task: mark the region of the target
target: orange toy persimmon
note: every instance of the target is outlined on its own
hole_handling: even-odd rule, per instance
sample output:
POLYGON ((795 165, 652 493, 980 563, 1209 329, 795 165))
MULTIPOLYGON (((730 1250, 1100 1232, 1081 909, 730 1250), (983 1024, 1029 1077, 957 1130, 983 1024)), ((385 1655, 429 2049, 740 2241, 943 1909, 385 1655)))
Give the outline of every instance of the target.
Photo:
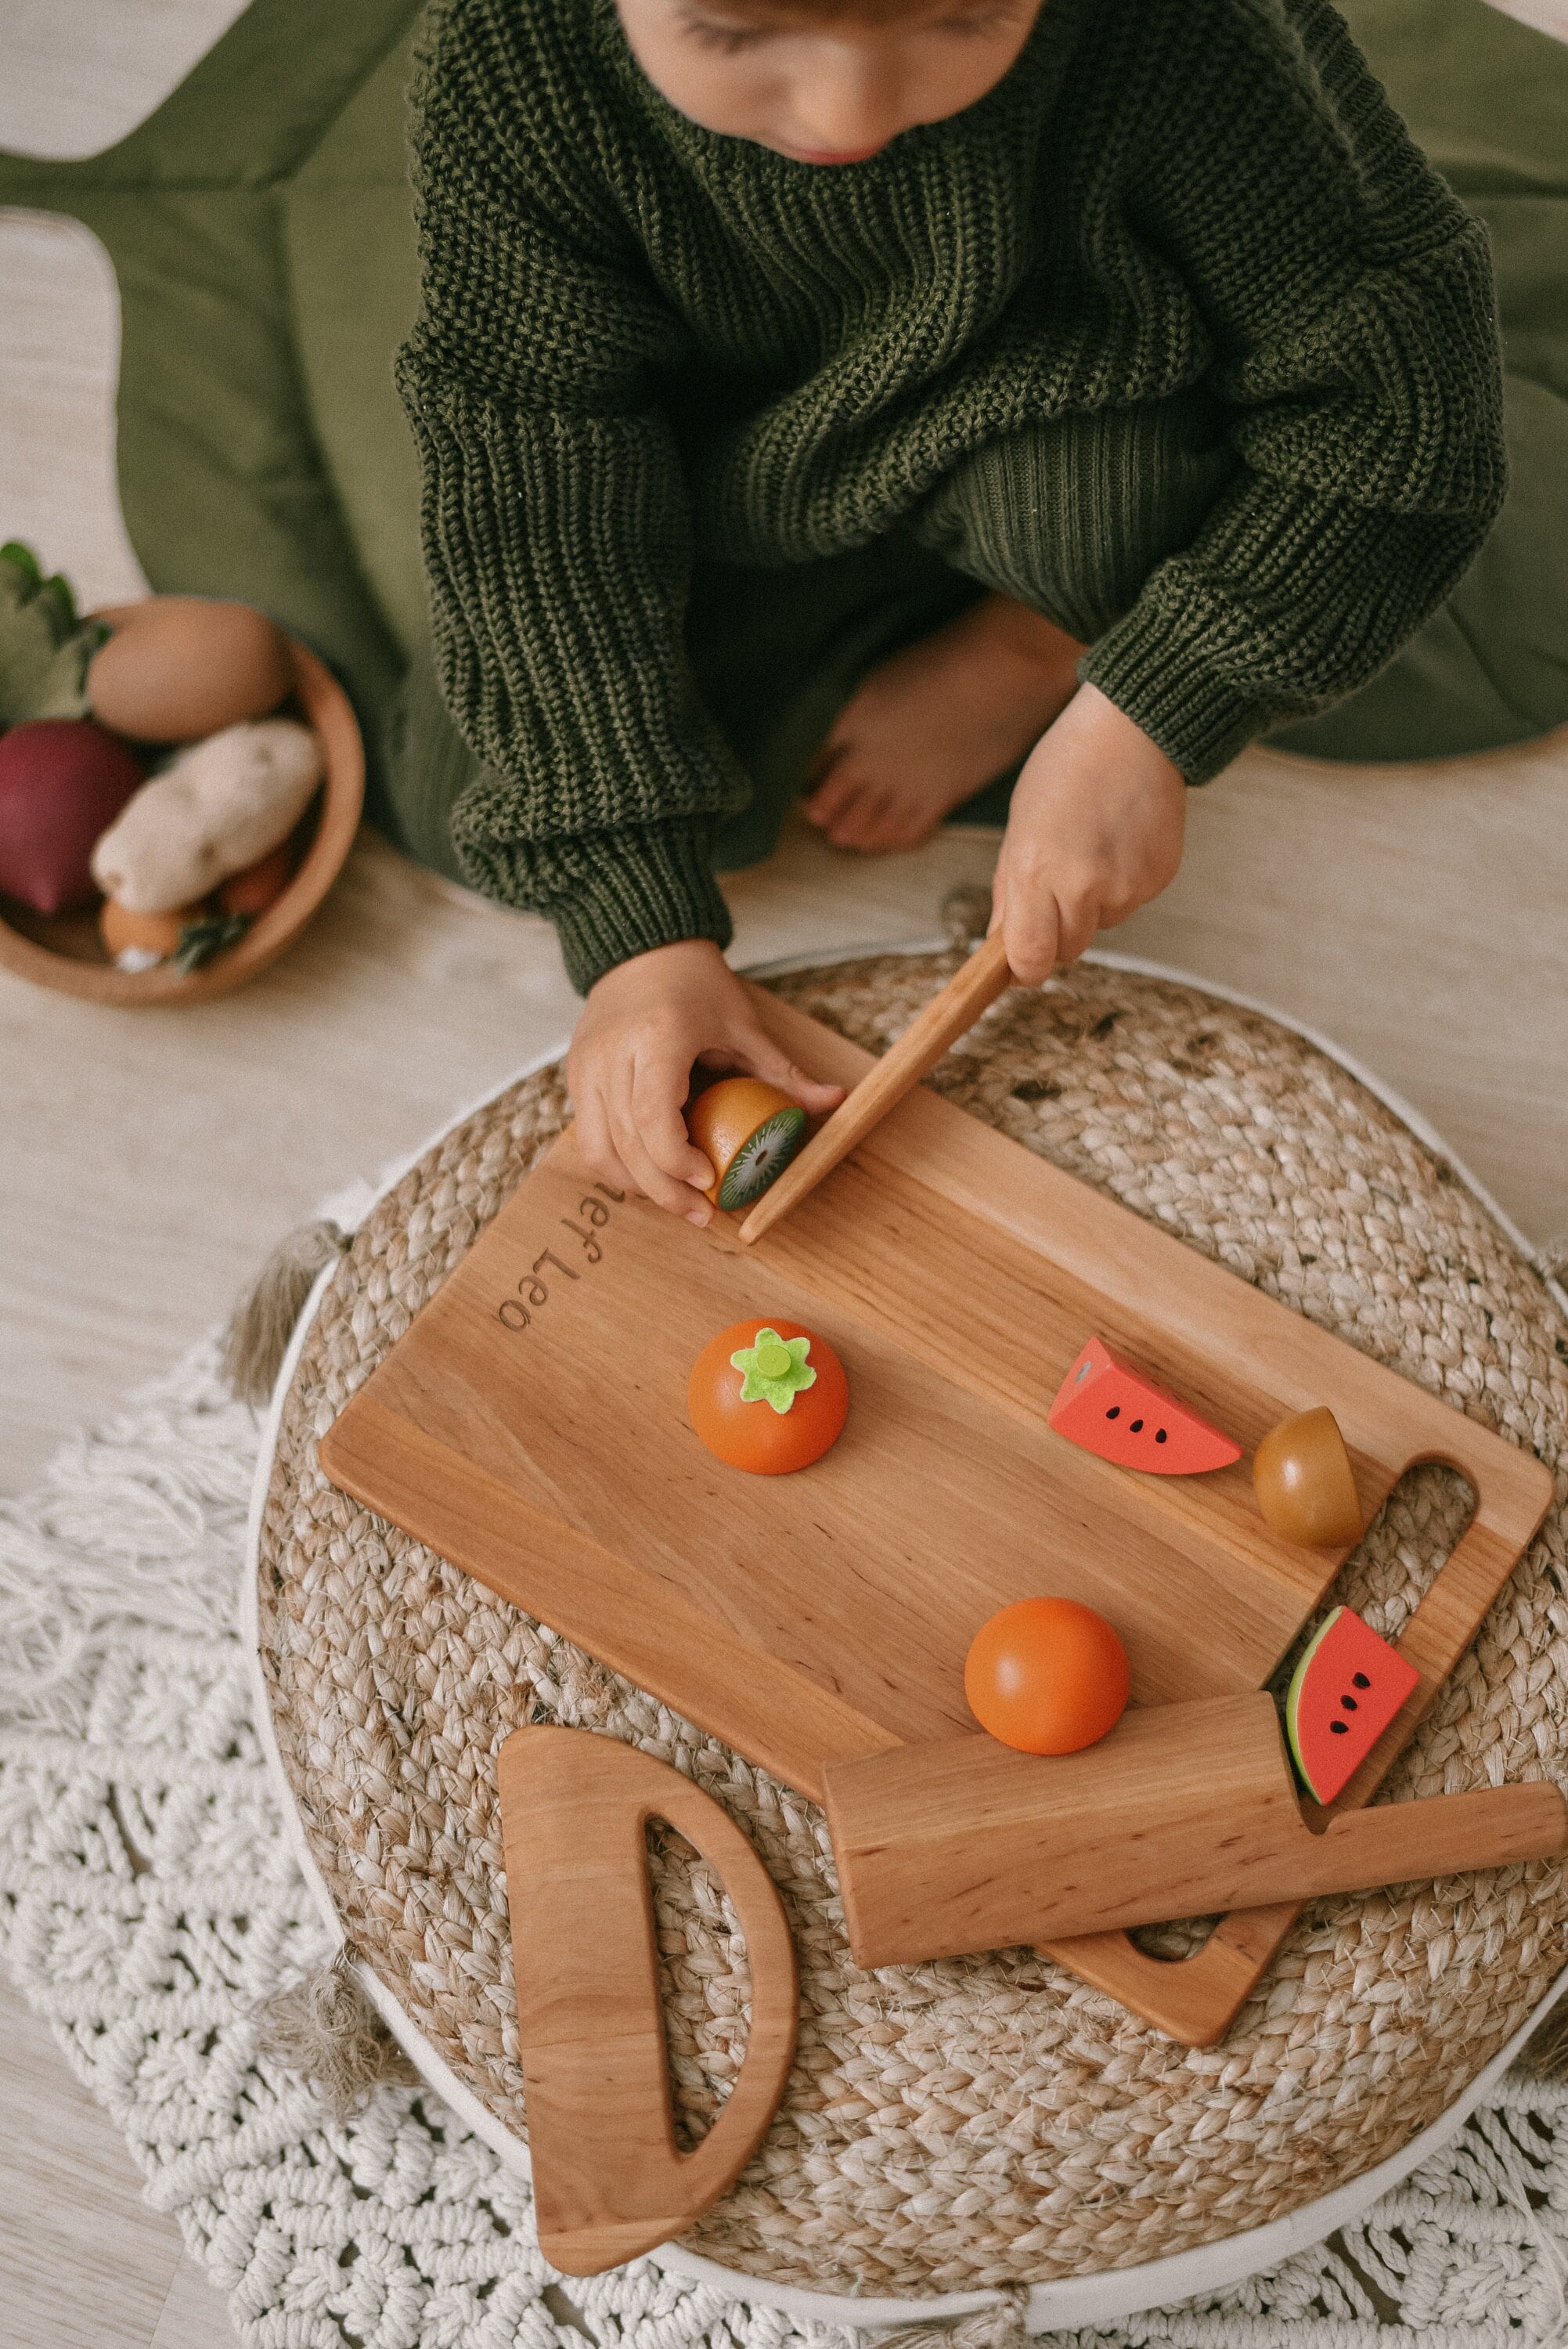
POLYGON ((1109 1621, 1095 1610, 1068 1598, 1041 1597, 1015 1602, 989 1619, 972 1640, 965 1666, 965 1695, 979 1724, 1000 1742, 1025 1753, 1064 1755, 1096 1743, 1114 1727, 1129 1702, 1130 1667, 1123 1642, 1109 1621))
POLYGON ((688 1379, 688 1411, 693 1429, 707 1448, 727 1464, 753 1474, 778 1475, 806 1467, 827 1453, 842 1430, 848 1411, 848 1385, 841 1361, 828 1342, 792 1320, 777 1318, 739 1321, 718 1333, 700 1353, 688 1379))

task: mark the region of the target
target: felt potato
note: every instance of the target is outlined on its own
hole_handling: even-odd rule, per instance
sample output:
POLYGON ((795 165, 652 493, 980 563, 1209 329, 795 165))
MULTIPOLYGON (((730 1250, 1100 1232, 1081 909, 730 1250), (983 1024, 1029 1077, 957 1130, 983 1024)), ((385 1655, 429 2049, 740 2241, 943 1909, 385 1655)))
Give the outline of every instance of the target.
POLYGON ((90 709, 100 722, 134 740, 158 743, 191 741, 274 710, 292 688, 292 668, 284 639, 266 615, 244 604, 181 596, 159 596, 129 608, 115 620, 110 639, 94 655, 86 678, 90 709))
POLYGON ((311 730, 293 719, 273 719, 232 726, 181 752, 171 764, 139 791, 94 851, 92 871, 104 892, 135 913, 160 913, 205 895, 232 875, 243 872, 286 840, 317 787, 323 769, 319 746, 311 730))
POLYGON ((114 822, 141 785, 141 769, 129 749, 88 719, 46 719, 15 726, 0 739, 0 890, 46 916, 92 904, 98 893, 90 865, 95 840, 114 822))

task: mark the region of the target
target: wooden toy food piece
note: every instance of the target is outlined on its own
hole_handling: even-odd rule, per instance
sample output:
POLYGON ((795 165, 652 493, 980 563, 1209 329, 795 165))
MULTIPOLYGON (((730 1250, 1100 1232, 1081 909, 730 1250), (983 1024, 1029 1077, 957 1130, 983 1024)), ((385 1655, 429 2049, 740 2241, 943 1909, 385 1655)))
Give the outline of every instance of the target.
POLYGON ((686 1110, 686 1127, 694 1143, 708 1158, 717 1176, 707 1195, 727 1212, 748 1206, 777 1178, 799 1147, 805 1126, 805 1111, 777 1088, 751 1076, 721 1079, 698 1094, 686 1110))
POLYGON ((1289 1746, 1305 1785, 1320 1804, 1329 1804, 1338 1796, 1418 1683, 1419 1675, 1406 1659, 1381 1639, 1353 1610, 1338 1606, 1326 1619, 1296 1665, 1285 1699, 1285 1726, 1289 1746))
POLYGON ((257 862, 225 880, 217 892, 218 905, 226 913, 253 918, 275 902, 291 883, 295 864, 287 841, 257 862))
POLYGON ((148 969, 178 955, 186 930, 203 920, 205 909, 201 902, 154 915, 136 914, 108 898, 100 909, 98 922, 100 936, 110 957, 119 968, 133 970, 148 969))
POLYGON ((231 727, 187 749, 138 793, 93 852, 92 871, 104 892, 134 912, 157 913, 206 895, 230 875, 244 871, 286 840, 316 790, 322 772, 320 746, 310 729, 290 719, 271 719, 231 727))
POLYGON ((778 1893, 748 1838, 725 1811, 678 1772, 637 1749, 585 1731, 533 1727, 514 1733, 500 1749, 499 1776, 517 1992, 518 2028, 540 2244, 546 2260, 565 2274, 591 2275, 635 2257, 683 2231, 729 2187, 761 2142, 784 2090, 794 2050, 798 1999, 793 1946, 778 1893), (752 1980, 746 2055, 729 2096, 697 2147, 683 2155, 675 2141, 645 1838, 646 1823, 656 1817, 678 1828, 722 1878, 742 1930, 752 1980))
POLYGON ((92 904, 98 893, 90 866, 94 844, 141 786, 141 769, 129 748, 88 719, 45 719, 16 725, 0 738, 0 891, 48 916, 92 904))
POLYGON ((839 1438, 848 1413, 848 1386, 841 1361, 828 1342, 794 1321, 776 1317, 770 1321, 750 1319, 730 1325, 708 1343, 695 1363, 688 1381, 687 1401, 692 1427, 707 1449, 728 1464, 757 1474, 778 1475, 805 1467, 822 1456, 839 1438))
POLYGON ((1196 1475, 1226 1466, 1241 1458, 1241 1447, 1096 1337, 1090 1340, 1069 1370, 1047 1415, 1052 1428, 1076 1444, 1118 1465, 1164 1475, 1196 1475))
POLYGON ((993 1615, 977 1632, 968 1651, 965 1669, 965 1697, 981 1726, 1006 1745, 1028 1754, 1059 1755, 1080 1750, 1106 1735, 1120 1717, 1128 1702, 1130 1673, 1127 1651, 1111 1624, 1095 1609, 1069 1599, 1043 1597, 1020 1600, 993 1615))
POLYGON ((1271 1697, 1262 1692, 1129 1711, 1108 1737, 1086 1752, 1049 1759, 1021 1755, 984 1736, 830 1762, 825 1770, 826 1806, 853 1957, 871 1969, 1372 1887, 1557 1854, 1568 1842, 1568 1813, 1559 1789, 1546 1781, 1341 1813, 1315 1834, 1300 1809, 1271 1697))
POLYGON ((91 659, 86 681, 89 706, 101 723, 134 740, 157 743, 190 741, 273 711, 291 690, 292 672, 285 641, 268 616, 244 604, 172 595, 153 597, 109 616, 114 633, 91 659))
POLYGON ((1260 1441, 1253 1458, 1253 1488, 1264 1519, 1281 1537, 1308 1547, 1348 1548, 1361 1538, 1365 1524, 1348 1454, 1332 1410, 1321 1406, 1281 1422, 1260 1441))

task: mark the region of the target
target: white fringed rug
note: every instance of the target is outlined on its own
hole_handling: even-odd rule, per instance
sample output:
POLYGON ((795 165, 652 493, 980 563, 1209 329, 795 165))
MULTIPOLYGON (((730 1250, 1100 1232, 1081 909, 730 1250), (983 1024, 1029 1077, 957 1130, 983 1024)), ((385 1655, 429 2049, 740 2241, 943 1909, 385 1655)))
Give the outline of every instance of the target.
MULTIPOLYGON (((256 2009, 330 1951, 330 1935, 293 1861, 252 1719, 250 1678, 237 1628, 245 1514, 259 1439, 255 1418, 222 1390, 209 1342, 108 1423, 68 1443, 33 1496, 0 1506, 0 1934, 19 1987, 52 2024, 67 2060, 123 2130, 153 2205, 174 2215, 252 2349, 582 2349, 571 2305, 605 2348, 848 2349, 852 2336, 737 2303, 641 2262, 559 2297, 533 2241, 528 2187, 425 2088, 381 2086, 351 2121, 333 2124, 313 2089, 257 2054, 256 2009)), ((1173 2349, 1547 2349, 1568 2336, 1568 2087, 1508 2075, 1455 2139, 1355 2227, 1264 2277, 1101 2333, 1052 2336, 1057 2344, 1173 2344, 1173 2349)))

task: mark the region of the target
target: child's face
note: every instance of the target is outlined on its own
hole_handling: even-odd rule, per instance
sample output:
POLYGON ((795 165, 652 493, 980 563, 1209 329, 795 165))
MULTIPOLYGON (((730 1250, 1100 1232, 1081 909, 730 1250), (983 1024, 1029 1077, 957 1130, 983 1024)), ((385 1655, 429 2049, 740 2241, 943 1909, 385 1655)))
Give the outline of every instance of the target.
POLYGON ((1042 0, 911 0, 909 6, 827 11, 782 0, 616 0, 628 44, 647 78, 677 110, 711 131, 753 140, 799 161, 829 166, 864 161, 904 129, 952 117, 982 98, 1015 64, 1040 10, 1042 0))

